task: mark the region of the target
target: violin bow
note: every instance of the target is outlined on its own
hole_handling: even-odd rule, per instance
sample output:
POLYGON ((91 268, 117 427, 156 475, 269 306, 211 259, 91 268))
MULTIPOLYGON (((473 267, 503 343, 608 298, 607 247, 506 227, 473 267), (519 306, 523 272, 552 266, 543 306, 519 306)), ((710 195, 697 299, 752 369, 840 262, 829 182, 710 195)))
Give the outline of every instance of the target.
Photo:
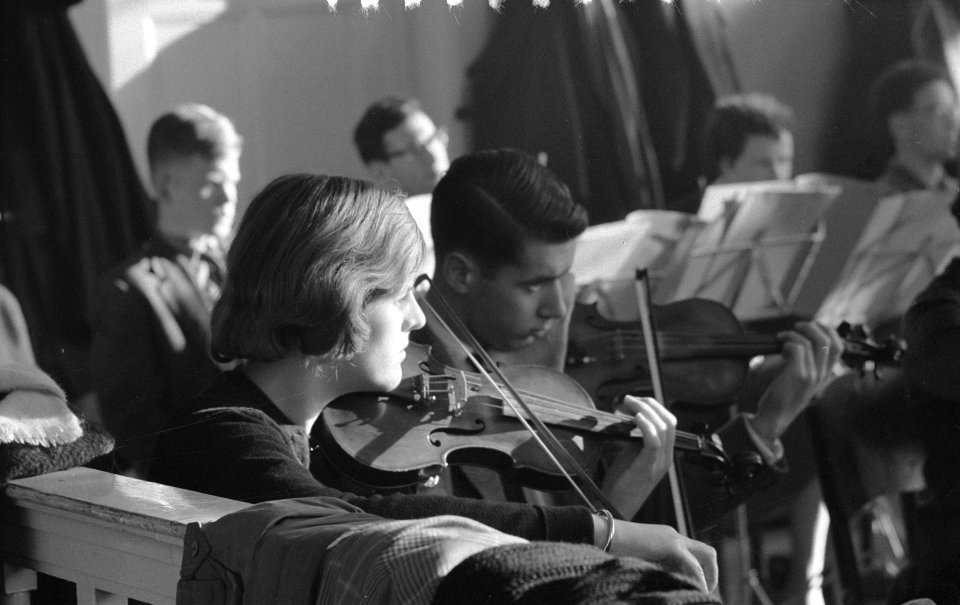
MULTIPOLYGON (((640 317, 649 368, 654 395, 660 402, 666 402, 659 364, 659 352, 656 336, 647 269, 641 269, 636 272, 635 283, 640 317)), ((691 537, 690 529, 687 522, 687 507, 681 487, 678 471, 676 465, 676 455, 673 454, 674 462, 669 468, 667 473, 670 487, 672 502, 677 523, 677 530, 682 536, 691 537)))
POLYGON ((417 288, 425 280, 430 282, 432 294, 449 320, 449 324, 424 295, 418 301, 425 307, 462 350, 470 361, 497 392, 502 400, 513 410, 519 420, 583 501, 594 514, 598 514, 601 507, 609 510, 615 518, 622 519, 622 515, 576 460, 562 445, 549 428, 534 412, 504 374, 498 365, 470 331, 442 295, 433 287, 431 278, 423 274, 417 281, 417 288), (512 397, 508 397, 502 390, 501 385, 507 389, 512 397), (581 480, 583 487, 574 479, 574 474, 581 480), (584 492, 584 488, 591 493, 593 500, 584 492), (568 473, 563 463, 574 472, 568 473), (491 376, 491 372, 496 375, 497 381, 491 376), (596 506, 595 502, 599 502, 602 507, 596 506), (464 336, 462 340, 458 332, 464 336))

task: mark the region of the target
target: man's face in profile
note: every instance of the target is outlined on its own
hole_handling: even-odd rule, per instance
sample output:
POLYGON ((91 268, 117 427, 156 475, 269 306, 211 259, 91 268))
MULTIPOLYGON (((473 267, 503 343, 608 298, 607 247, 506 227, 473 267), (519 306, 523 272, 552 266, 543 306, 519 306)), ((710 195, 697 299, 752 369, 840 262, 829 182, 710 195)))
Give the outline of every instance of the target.
POLYGON ((237 186, 240 179, 239 154, 229 153, 220 158, 210 159, 197 155, 171 160, 157 170, 158 190, 162 227, 169 235, 190 238, 208 234, 215 234, 220 237, 226 236, 232 227, 237 205, 237 186))
POLYGON ((913 147, 917 153, 933 162, 942 162, 955 158, 960 132, 960 109, 954 89, 946 82, 939 80, 927 84, 914 94, 912 107, 891 117, 891 124, 897 145, 908 145, 913 147))
POLYGON ((718 184, 790 179, 793 175, 794 141, 792 134, 783 129, 777 137, 766 135, 749 135, 745 141, 743 151, 736 159, 722 158, 720 162, 720 174, 716 180, 718 184))
POLYGON ((408 116, 406 120, 383 135, 383 147, 387 156, 387 160, 373 162, 371 167, 377 178, 385 185, 397 184, 402 191, 410 196, 431 193, 435 185, 447 170, 450 164, 447 151, 447 135, 445 131, 437 128, 433 121, 422 110, 408 116))

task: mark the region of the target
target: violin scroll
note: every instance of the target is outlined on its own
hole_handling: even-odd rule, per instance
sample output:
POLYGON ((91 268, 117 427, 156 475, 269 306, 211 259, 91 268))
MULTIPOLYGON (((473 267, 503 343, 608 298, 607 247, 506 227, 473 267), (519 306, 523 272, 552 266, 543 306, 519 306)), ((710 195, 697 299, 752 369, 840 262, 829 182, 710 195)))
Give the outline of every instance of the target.
POLYGON ((854 325, 843 321, 836 330, 845 343, 845 347, 841 358, 848 367, 865 372, 870 366, 876 374, 876 367, 881 364, 898 364, 906 348, 905 342, 891 335, 881 343, 874 340, 862 325, 854 325))

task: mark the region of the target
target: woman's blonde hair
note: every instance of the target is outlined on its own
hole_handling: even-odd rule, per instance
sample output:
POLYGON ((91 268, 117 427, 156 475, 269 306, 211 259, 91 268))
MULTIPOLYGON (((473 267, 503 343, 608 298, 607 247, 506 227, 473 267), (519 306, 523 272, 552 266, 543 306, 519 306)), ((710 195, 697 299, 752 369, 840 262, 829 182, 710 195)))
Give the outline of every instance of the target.
POLYGON ((362 345, 370 331, 363 313, 366 303, 381 297, 400 293, 404 287, 410 286, 425 253, 422 237, 402 198, 368 182, 342 177, 295 174, 276 178, 254 198, 241 221, 227 257, 227 280, 212 315, 212 351, 218 360, 274 361, 293 355, 311 356, 322 362, 351 357, 362 345))

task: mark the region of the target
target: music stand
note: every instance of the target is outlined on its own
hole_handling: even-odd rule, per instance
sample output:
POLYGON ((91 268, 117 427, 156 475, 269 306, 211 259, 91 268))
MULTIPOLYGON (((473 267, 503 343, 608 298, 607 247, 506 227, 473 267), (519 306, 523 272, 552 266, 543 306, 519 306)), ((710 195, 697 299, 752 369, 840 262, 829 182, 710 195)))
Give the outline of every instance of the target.
POLYGON ((663 297, 659 293, 673 289, 669 282, 670 268, 677 258, 685 258, 700 230, 706 224, 696 217, 686 213, 658 210, 641 210, 630 213, 624 220, 589 227, 578 239, 577 250, 572 270, 578 286, 578 299, 582 302, 597 302, 602 312, 611 319, 626 321, 636 319, 635 274, 637 267, 647 268, 656 303, 663 297))
POLYGON ((698 297, 716 300, 731 308, 738 317, 745 320, 766 319, 790 314, 799 288, 808 275, 810 266, 824 237, 821 216, 839 192, 837 187, 800 187, 790 181, 722 186, 717 193, 708 188, 702 215, 713 219, 703 230, 683 268, 674 295, 675 299, 698 297))
POLYGON ((883 196, 883 186, 873 181, 867 181, 823 173, 811 173, 796 177, 796 182, 802 186, 831 185, 840 187, 840 192, 823 215, 826 235, 809 270, 809 278, 802 283, 793 305, 795 315, 808 318, 814 316, 830 292, 836 285, 847 262, 883 196))
POLYGON ((946 261, 960 252, 960 231, 950 209, 955 193, 916 191, 882 198, 843 270, 839 283, 826 298, 816 314, 817 319, 831 326, 843 321, 874 326, 882 322, 902 316, 918 293, 932 280, 946 261))

